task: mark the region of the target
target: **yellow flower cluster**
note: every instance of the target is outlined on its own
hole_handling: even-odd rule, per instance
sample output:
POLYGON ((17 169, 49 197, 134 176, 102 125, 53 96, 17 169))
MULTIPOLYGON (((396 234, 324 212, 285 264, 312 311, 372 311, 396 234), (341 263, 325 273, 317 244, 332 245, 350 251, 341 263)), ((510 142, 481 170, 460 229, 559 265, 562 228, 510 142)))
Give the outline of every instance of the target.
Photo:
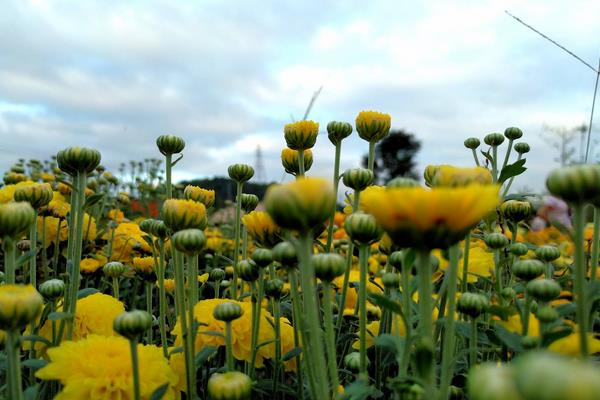
MULTIPOLYGON (((114 239, 112 253, 112 260, 127 263, 131 262, 136 253, 135 254, 135 249, 139 248, 148 253, 152 251, 149 244, 143 239, 144 233, 140 228, 138 224, 131 222, 126 222, 118 225, 114 230, 114 239)), ((112 231, 110 231, 105 234, 104 238, 107 240, 111 240, 112 231)))
POLYGON ((282 240, 281 237, 282 233, 280 228, 275 223, 267 212, 261 211, 252 211, 242 217, 242 221, 248 232, 260 246, 266 247, 270 248, 282 240))

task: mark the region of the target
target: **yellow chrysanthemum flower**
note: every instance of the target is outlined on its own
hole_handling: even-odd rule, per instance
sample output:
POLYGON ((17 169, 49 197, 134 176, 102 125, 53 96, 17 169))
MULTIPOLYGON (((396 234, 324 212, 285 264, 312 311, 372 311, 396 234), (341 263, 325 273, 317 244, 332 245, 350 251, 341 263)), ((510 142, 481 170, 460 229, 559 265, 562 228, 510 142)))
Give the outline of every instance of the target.
POLYGON ((26 186, 35 183, 29 179, 25 181, 19 182, 15 184, 10 184, 5 186, 0 189, 0 204, 7 203, 13 201, 14 195, 15 190, 20 187, 26 186))
POLYGON ((457 187, 466 186, 472 184, 476 184, 487 185, 492 184, 493 179, 489 169, 482 167, 462 168, 449 165, 431 165, 426 168, 425 177, 426 182, 429 186, 440 187, 457 187))
POLYGON ((54 182, 56 179, 55 175, 50 173, 44 172, 40 175, 41 180, 45 182, 54 182))
POLYGON ((445 248, 463 238, 469 230, 498 205, 500 199, 497 185, 482 185, 474 184, 466 187, 452 188, 391 188, 384 190, 365 190, 361 197, 361 208, 372 214, 397 245, 421 248, 445 248))
MULTIPOLYGON (((59 380, 63 386, 62 391, 57 394, 55 400, 107 400, 112 399, 133 400, 133 383, 130 346, 128 340, 119 336, 107 337, 96 335, 91 335, 87 339, 76 342, 65 341, 59 347, 48 349, 48 355, 51 362, 36 373, 36 377, 45 380, 59 380)), ((175 388, 179 379, 169 366, 167 360, 163 357, 162 350, 155 345, 137 345, 139 364, 140 394, 143 399, 149 399, 154 391, 161 386, 168 382, 170 389, 165 394, 163 399, 176 399, 175 388)))
POLYGON ((293 150, 304 150, 312 148, 315 145, 319 129, 319 125, 317 122, 309 120, 303 120, 284 125, 284 136, 288 147, 293 150))
MULTIPOLYGON (((357 290, 352 287, 348 287, 346 301, 344 307, 346 309, 352 309, 353 313, 358 299, 357 290)), ((360 274, 358 270, 351 270, 349 276, 349 285, 354 285, 356 288, 360 281, 360 274)), ((378 286, 369 280, 367 284, 367 292, 371 294, 383 294, 383 290, 378 286)), ((341 291, 343 287, 344 277, 343 275, 336 278, 332 281, 333 287, 334 287, 341 291)))
MULTIPOLYGON (((281 157, 282 165, 287 173, 294 175, 299 174, 299 156, 297 150, 293 150, 289 148, 284 148, 281 153, 281 157)), ((304 170, 307 171, 310 169, 313 163, 313 155, 311 149, 306 149, 308 150, 304 150, 304 170)))
POLYGON ((81 272, 86 273, 94 273, 105 264, 108 260, 106 257, 100 254, 92 255, 92 257, 88 257, 81 260, 80 266, 81 272))
POLYGON ((154 259, 151 255, 146 257, 134 257, 133 260, 133 266, 135 270, 140 272, 144 274, 151 274, 154 270, 155 265, 154 264, 154 259))
POLYGON ((376 142, 381 140, 387 136, 391 127, 391 116, 388 114, 375 111, 361 111, 357 116, 355 120, 356 130, 361 138, 369 142, 376 142))
POLYGON ((275 223, 268 213, 263 211, 252 211, 242 217, 242 221, 248 232, 260 246, 271 248, 282 240, 281 235, 281 229, 275 223))
POLYGON ((118 223, 119 223, 123 222, 124 218, 124 214, 121 210, 117 209, 111 209, 108 213, 107 215, 108 219, 109 219, 118 223))
MULTIPOLYGON (((152 250, 149 244, 142 237, 146 234, 140 229, 138 224, 130 222, 118 224, 115 230, 112 255, 112 260, 127 263, 131 262, 134 255, 134 249, 138 247, 149 254, 152 250)), ((111 239, 112 231, 108 231, 104 236, 104 239, 109 240, 111 239)))
MULTIPOLYGON (((559 339, 551 343, 548 348, 550 351, 570 356, 578 356, 581 354, 580 337, 578 332, 574 332, 567 336, 559 339)), ((589 333, 588 336, 588 348, 589 354, 593 354, 600 353, 600 340, 596 338, 593 334, 589 333)))
MULTIPOLYGON (((168 293, 174 293, 175 289, 175 280, 173 279, 165 279, 164 282, 165 291, 168 293)), ((156 284, 158 288, 158 281, 156 284)))
POLYGON ((213 190, 205 189, 197 186, 189 185, 184 188, 184 197, 188 200, 192 200, 204 204, 207 209, 213 206, 215 202, 215 191, 213 190))
MULTIPOLYGON (((469 248, 469 257, 467 271, 467 282, 472 283, 476 282, 479 277, 490 277, 495 268, 494 259, 494 254, 481 247, 474 246, 469 248)), ((464 258, 461 257, 458 262, 458 279, 462 281, 463 273, 464 258)), ((447 260, 442 257, 438 257, 440 261, 440 269, 444 271, 446 270, 449 264, 447 260)))
POLYGON ((167 226, 175 232, 180 230, 193 228, 196 229, 204 229, 207 223, 206 208, 203 204, 192 200, 176 199, 168 199, 163 203, 162 218, 167 226))
POLYGON ((63 241, 67 240, 68 235, 67 222, 65 219, 59 220, 58 218, 50 217, 44 217, 38 216, 37 230, 38 238, 41 238, 44 230, 43 220, 45 219, 45 248, 55 243, 58 235, 58 240, 63 241), (60 234, 58 231, 60 228, 60 234))
POLYGON ((48 211, 55 217, 58 218, 65 219, 71 208, 70 205, 59 192, 54 192, 54 197, 47 206, 48 211))
MULTIPOLYGON (((507 321, 502 320, 495 318, 498 324, 502 326, 510 332, 521 334, 523 329, 521 321, 521 318, 519 314, 514 314, 509 317, 507 321)), ((540 330, 539 323, 537 319, 534 314, 530 313, 529 315, 528 336, 539 336, 540 330)))
MULTIPOLYGON (((374 338, 379 335, 380 323, 378 319, 367 324, 367 328, 366 347, 369 348, 374 345, 374 338)), ((406 336, 406 329, 403 321, 401 317, 394 313, 394 318, 391 327, 391 335, 397 335, 402 337, 406 336)), ((353 349, 359 350, 360 345, 359 340, 355 340, 352 345, 353 349)))
MULTIPOLYGON (((217 305, 227 302, 234 302, 240 305, 244 311, 243 315, 232 322, 232 340, 234 357, 239 360, 251 361, 251 336, 252 303, 240 302, 227 299, 206 299, 197 303, 194 308, 194 315, 200 324, 196 338, 196 352, 207 346, 225 346, 224 337, 206 334, 202 332, 218 332, 224 334, 225 322, 214 319, 213 310, 217 305)), ((261 312, 260 329, 258 341, 260 343, 272 341, 275 337, 273 328, 271 324, 273 318, 268 311, 264 310, 261 312)), ((258 348, 255 367, 262 367, 264 358, 272 359, 275 355, 275 346, 273 342, 258 348)), ((181 327, 178 321, 171 333, 176 336, 174 346, 182 345, 181 327)), ((282 341, 282 355, 293 349, 293 341, 282 341)), ((292 333, 283 327, 288 321, 282 318, 282 338, 285 334, 293 337, 292 333)))

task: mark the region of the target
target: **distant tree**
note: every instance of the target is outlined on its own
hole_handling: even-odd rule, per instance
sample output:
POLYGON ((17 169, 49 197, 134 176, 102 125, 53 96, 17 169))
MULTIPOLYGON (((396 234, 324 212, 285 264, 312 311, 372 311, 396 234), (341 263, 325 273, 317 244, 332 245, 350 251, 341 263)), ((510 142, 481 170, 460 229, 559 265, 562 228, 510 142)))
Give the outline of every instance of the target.
MULTIPOLYGON (((375 179, 376 183, 382 184, 396 177, 403 176, 417 179, 421 178, 415 168, 416 164, 415 157, 420 149, 421 145, 420 141, 411 133, 401 129, 399 130, 392 130, 389 135, 377 144, 375 148, 375 161, 374 165, 375 179)), ((362 162, 363 166, 367 166, 368 157, 365 155, 362 162)))

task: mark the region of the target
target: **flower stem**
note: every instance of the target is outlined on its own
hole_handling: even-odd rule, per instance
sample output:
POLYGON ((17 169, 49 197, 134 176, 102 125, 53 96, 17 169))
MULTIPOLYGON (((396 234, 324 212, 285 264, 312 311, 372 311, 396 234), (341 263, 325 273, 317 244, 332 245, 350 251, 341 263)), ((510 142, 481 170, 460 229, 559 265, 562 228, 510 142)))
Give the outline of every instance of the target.
POLYGON ((275 362, 273 380, 273 393, 277 393, 277 388, 279 381, 279 374, 280 366, 282 362, 281 355, 281 332, 280 309, 280 301, 278 297, 273 300, 273 312, 274 322, 275 344, 275 362))
POLYGON ((462 273, 461 292, 467 292, 468 272, 468 266, 470 249, 471 235, 470 231, 466 234, 463 253, 463 268, 462 273))
MULTIPOLYGON (((341 141, 335 145, 334 175, 333 176, 334 191, 336 198, 338 193, 339 183, 340 178, 339 177, 340 160, 341 150, 341 141)), ((335 214, 337 205, 337 200, 333 206, 329 220, 328 229, 326 248, 327 253, 331 252, 331 249, 333 241, 333 234, 335 214)))
MULTIPOLYGON (((406 338, 410 338, 412 329, 412 309, 410 288, 411 276, 410 270, 406 266, 403 260, 401 275, 402 295, 403 306, 405 317, 406 338)), ((407 372, 410 359, 410 350, 408 346, 405 346, 399 368, 398 375, 401 377, 405 377, 407 372)))
POLYGON ((175 290, 178 319, 180 323, 182 337, 186 374, 186 383, 187 393, 191 399, 195 399, 195 381, 193 365, 194 355, 191 354, 189 333, 187 321, 185 296, 183 255, 179 252, 173 249, 172 248, 174 260, 175 280, 175 290))
POLYGON ((359 303, 359 350, 360 356, 359 379, 363 380, 367 383, 368 379, 366 345, 367 304, 366 298, 367 286, 367 268, 369 248, 367 244, 360 244, 359 249, 359 266, 360 270, 359 283, 359 295, 358 299, 359 303))
POLYGON ((368 164, 368 169, 373 172, 374 172, 375 152, 375 146, 376 142, 372 141, 370 142, 369 143, 368 164))
MULTIPOLYGON (((288 274, 290 285, 290 293, 291 297, 293 318, 294 338, 295 347, 300 348, 300 337, 299 333, 303 333, 303 322, 301 310, 301 302, 298 290, 298 283, 295 269, 289 269, 288 274)), ((303 385, 301 357, 300 353, 296 358, 298 386, 298 398, 300 399, 304 398, 303 391, 303 385)), ((304 362, 307 363, 310 356, 309 352, 304 352, 303 357, 304 362)), ((311 369, 306 370, 310 383, 313 379, 311 369)), ((310 384, 311 393, 315 384, 310 384)))
POLYGON ((166 184, 165 182, 166 188, 166 199, 168 199, 172 198, 172 190, 171 179, 172 171, 171 173, 172 167, 172 156, 171 154, 167 154, 166 156, 165 154, 165 166, 166 184))
POLYGON ((528 335, 529 323, 530 316, 531 302, 532 300, 530 295, 528 294, 526 290, 524 295, 525 299, 522 321, 522 333, 523 337, 528 335))
MULTIPOLYGON (((511 186, 513 182, 515 177, 514 176, 510 178, 502 194, 503 199, 508 193, 511 186)), ((519 154, 517 158, 517 161, 521 160, 522 156, 522 154, 519 154)))
POLYGON ((476 166, 480 166, 480 163, 475 149, 471 149, 472 151, 473 157, 476 164, 476 166))
POLYGON ((469 346, 469 364, 472 369, 477 363, 477 334, 478 336, 477 327, 477 318, 471 318, 471 332, 469 346))
POLYGON ((600 207, 594 207, 594 218, 593 222, 594 226, 594 229, 592 241, 591 254, 590 281, 593 283, 597 278, 597 271, 599 258, 600 232, 600 207))
POLYGON ((132 364, 133 382, 134 400, 141 400, 140 390, 139 371, 138 350, 137 352, 138 339, 130 339, 130 345, 132 364))
POLYGON ((304 154, 304 150, 302 149, 298 150, 297 149, 298 155, 299 172, 296 178, 298 179, 299 178, 304 176, 305 174, 305 167, 304 154))
POLYGON ((113 291, 113 295, 118 301, 119 299, 119 278, 117 277, 113 277, 112 280, 113 291))
MULTIPOLYGON (((421 338, 425 342, 433 343, 432 299, 431 265, 430 250, 419 250, 417 253, 417 266, 419 281, 419 325, 421 338)), ((425 370, 427 374, 422 377, 424 385, 426 398, 432 398, 434 381, 434 361, 435 357, 430 357, 431 363, 425 370)))
POLYGON ((449 249, 449 265, 446 273, 448 274, 447 299, 447 314, 445 321, 442 355, 441 373, 440 390, 441 390, 439 400, 447 400, 448 394, 451 378, 453 374, 453 366, 452 359, 454 355, 455 332, 454 330, 455 322, 456 298, 457 281, 458 259, 459 251, 458 244, 454 244, 449 249))
POLYGON ((166 335, 166 294, 164 285, 165 273, 165 265, 164 242, 161 238, 158 242, 159 254, 156 272, 157 270, 157 277, 159 292, 159 328, 161 339, 161 346, 163 350, 163 354, 165 358, 168 358, 168 347, 166 335))
MULTIPOLYGON (((149 282, 145 282, 146 301, 146 305, 147 311, 152 317, 153 313, 153 307, 152 305, 153 301, 152 291, 153 287, 153 283, 149 282)), ((153 337, 152 332, 152 327, 149 327, 151 328, 147 330, 147 342, 148 344, 152 344, 153 337)))
POLYGON ((46 236, 46 217, 42 217, 41 240, 41 260, 44 279, 47 280, 49 279, 49 273, 47 257, 46 236))
POLYGON ((264 271, 261 267, 259 271, 258 283, 258 287, 255 299, 252 300, 256 302, 255 303, 253 308, 252 323, 251 350, 252 348, 251 356, 251 360, 249 368, 249 374, 250 378, 254 379, 254 375, 256 358, 258 349, 258 340, 260 332, 260 323, 264 285, 264 271))
POLYGON ((3 239, 4 260, 6 275, 6 284, 15 284, 16 280, 16 260, 15 254, 16 252, 15 247, 15 243, 13 239, 7 236, 6 235, 3 239))
POLYGON ((226 363, 227 371, 234 371, 234 359, 233 355, 232 332, 232 321, 225 321, 225 330, 226 352, 226 363))
POLYGON ((241 213, 241 197, 242 193, 243 183, 237 181, 236 186, 237 186, 236 203, 235 221, 234 230, 234 244, 233 267, 233 274, 232 281, 230 287, 230 296, 232 300, 237 300, 237 287, 238 281, 237 266, 239 258, 240 235, 241 213))
POLYGON ((32 225, 30 228, 30 233, 29 237, 30 241, 30 252, 34 255, 30 259, 30 284, 35 288, 37 288, 37 228, 37 213, 32 225))
POLYGON ((5 332, 6 338, 7 367, 8 390, 8 398, 12 400, 23 400, 20 358, 20 336, 18 330, 9 329, 5 332))
POLYGON ((585 221, 584 208, 581 204, 573 205, 574 245, 575 249, 574 254, 575 261, 574 286, 574 291, 577 308, 576 316, 579 327, 580 343, 580 350, 582 358, 585 359, 588 357, 588 328, 587 330, 588 317, 586 303, 586 258, 584 250, 584 237, 585 221))
POLYGON ((337 390, 339 383, 337 365, 337 361, 335 341, 335 336, 333 324, 333 317, 331 301, 331 293, 332 295, 331 284, 329 281, 323 281, 323 297, 324 319, 328 360, 328 367, 333 390, 337 390))
POLYGON ((493 182, 496 183, 498 179, 498 175, 497 166, 498 162, 497 155, 497 146, 493 145, 495 146, 492 146, 492 174, 493 182))
POLYGON ((513 139, 509 139, 508 146, 505 156, 502 166, 503 167, 499 170, 501 171, 508 163, 513 145, 513 139))
POLYGON ((300 235, 297 252, 300 263, 300 273, 303 295, 303 307, 305 326, 304 325, 303 346, 303 351, 310 354, 310 363, 308 367, 314 374, 314 391, 316 398, 323 399, 330 398, 331 393, 327 376, 327 372, 323 355, 324 353, 322 331, 320 325, 316 300, 317 296, 315 290, 315 277, 314 268, 310 262, 312 242, 312 237, 310 232, 305 232, 300 235))

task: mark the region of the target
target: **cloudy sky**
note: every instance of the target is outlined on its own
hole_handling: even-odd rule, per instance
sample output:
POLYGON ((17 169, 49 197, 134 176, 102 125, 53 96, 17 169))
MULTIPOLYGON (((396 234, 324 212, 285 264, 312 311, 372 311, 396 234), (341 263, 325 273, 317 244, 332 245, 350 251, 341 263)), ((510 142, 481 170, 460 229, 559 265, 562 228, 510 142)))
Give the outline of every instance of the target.
MULTIPOLYGON (((432 1, 417 2, 393 0, 251 1, 75 1, 3 0, 0 16, 0 172, 5 170, 20 157, 44 159, 69 145, 84 145, 101 149, 104 165, 116 169, 120 162, 160 156, 155 146, 155 137, 166 132, 182 136, 187 142, 183 160, 176 167, 177 179, 226 174, 227 165, 239 162, 254 164, 257 144, 261 146, 268 180, 282 180, 279 153, 285 143, 281 128, 293 118, 300 119, 314 91, 324 86, 310 117, 321 123, 322 131, 330 120, 352 121, 359 110, 373 109, 391 113, 393 126, 414 132, 423 144, 418 160, 420 168, 430 163, 472 164, 472 157, 461 144, 466 136, 481 136, 514 125, 522 128, 533 150, 528 159, 529 171, 514 186, 540 188, 548 170, 557 165, 551 136, 544 136, 544 125, 569 128, 588 122, 595 73, 503 13, 506 8, 596 66, 600 55, 600 1, 432 1)), ((330 176, 334 152, 324 133, 317 142, 312 175, 330 176)), ((344 142, 342 168, 357 166, 368 145, 355 135, 344 142)))

